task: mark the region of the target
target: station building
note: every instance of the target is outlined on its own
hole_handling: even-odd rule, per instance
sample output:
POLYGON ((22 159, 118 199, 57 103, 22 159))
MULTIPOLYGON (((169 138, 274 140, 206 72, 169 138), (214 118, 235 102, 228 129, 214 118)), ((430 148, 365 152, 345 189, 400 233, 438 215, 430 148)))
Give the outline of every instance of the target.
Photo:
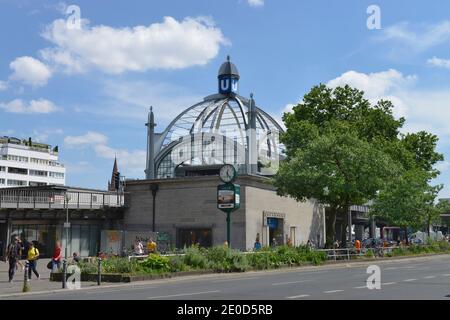
POLYGON ((219 170, 225 164, 233 164, 238 174, 236 183, 241 186, 240 208, 232 214, 231 247, 247 250, 252 248, 258 235, 262 245, 284 244, 288 241, 296 245, 304 244, 309 240, 321 247, 325 242, 325 217, 324 208, 312 199, 301 204, 290 197, 279 197, 270 182, 284 156, 284 147, 278 139, 283 130, 276 120, 255 103, 252 93, 249 98, 239 95, 240 73, 228 56, 227 61, 222 64, 218 73, 218 93, 212 94, 181 112, 162 132, 156 132, 155 116, 153 110, 149 111, 147 126, 148 141, 145 180, 126 180, 126 191, 129 201, 128 209, 124 214, 123 229, 137 232, 147 230, 169 234, 172 245, 180 247, 198 244, 205 247, 223 244, 226 240, 226 214, 217 208, 217 186, 222 183, 219 178, 219 170))

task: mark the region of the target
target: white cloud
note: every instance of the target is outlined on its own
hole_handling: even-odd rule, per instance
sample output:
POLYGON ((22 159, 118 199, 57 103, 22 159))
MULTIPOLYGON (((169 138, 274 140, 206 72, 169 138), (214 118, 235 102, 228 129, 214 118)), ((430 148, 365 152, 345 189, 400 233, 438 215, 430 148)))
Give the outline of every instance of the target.
POLYGON ((438 45, 442 44, 450 39, 450 21, 446 20, 436 24, 430 25, 423 24, 419 25, 413 25, 417 27, 415 28, 410 24, 406 22, 399 23, 384 29, 380 39, 385 40, 391 40, 396 42, 394 43, 404 45, 417 52, 421 52, 438 45))
POLYGON ((0 108, 7 112, 13 113, 32 114, 38 113, 42 113, 46 114, 54 112, 58 110, 54 103, 46 99, 32 100, 29 103, 20 99, 16 99, 6 103, 0 103, 0 108))
POLYGON ((120 165, 126 171, 121 171, 124 175, 129 174, 134 174, 138 173, 142 174, 145 166, 146 155, 146 151, 137 149, 137 150, 130 151, 123 149, 116 149, 108 146, 108 137, 100 133, 90 131, 83 135, 75 136, 67 136, 64 140, 64 144, 69 147, 91 147, 92 149, 98 157, 106 159, 114 159, 116 156, 120 165))
POLYGON ((111 116, 130 117, 144 121, 147 117, 148 110, 151 104, 154 108, 157 124, 163 130, 163 125, 167 124, 177 116, 181 112, 195 103, 203 100, 203 96, 194 94, 186 87, 179 86, 166 83, 157 83, 149 81, 116 81, 111 80, 104 83, 104 94, 112 101, 107 101, 106 105, 106 109, 98 108, 93 112, 100 112, 111 116))
POLYGON ((255 7, 259 7, 264 6, 264 0, 247 0, 247 2, 250 6, 255 7))
POLYGON ((23 56, 17 58, 13 61, 9 65, 13 72, 10 77, 11 80, 21 81, 29 85, 36 87, 46 85, 48 80, 52 74, 51 70, 44 64, 40 61, 32 57, 27 56, 23 56))
POLYGON ((427 63, 438 67, 442 67, 445 68, 450 69, 450 59, 442 59, 435 57, 432 58, 427 60, 427 63))
POLYGON ((408 109, 403 99, 398 96, 400 93, 410 88, 416 82, 417 78, 415 75, 403 76, 403 74, 396 70, 390 69, 391 70, 367 74, 354 71, 349 71, 334 79, 328 82, 327 86, 334 88, 338 86, 343 86, 347 84, 352 87, 355 87, 364 91, 366 97, 372 104, 382 99, 392 101, 395 107, 394 114, 398 117, 407 115, 408 109))
POLYGON ((178 69, 198 65, 204 65, 218 54, 221 45, 228 44, 220 29, 215 26, 212 19, 203 17, 192 18, 188 17, 180 22, 171 17, 165 17, 162 23, 154 23, 147 26, 141 26, 118 28, 102 25, 90 26, 88 21, 83 18, 80 29, 66 27, 66 21, 61 19, 56 20, 46 28, 42 36, 56 46, 42 50, 41 54, 48 62, 64 68, 69 72, 81 72, 89 68, 94 67, 108 73, 118 74, 126 71, 143 71, 155 69, 178 69))
POLYGON ((51 136, 64 134, 62 129, 46 129, 44 130, 33 130, 32 135, 34 141, 42 143, 46 143, 48 140, 50 135, 51 136))
POLYGON ((65 137, 64 142, 64 144, 68 145, 70 147, 81 147, 89 145, 106 144, 108 139, 106 136, 100 133, 88 131, 86 134, 78 136, 69 136, 65 137))
POLYGON ((7 82, 5 81, 0 81, 0 91, 6 90, 8 86, 7 82))

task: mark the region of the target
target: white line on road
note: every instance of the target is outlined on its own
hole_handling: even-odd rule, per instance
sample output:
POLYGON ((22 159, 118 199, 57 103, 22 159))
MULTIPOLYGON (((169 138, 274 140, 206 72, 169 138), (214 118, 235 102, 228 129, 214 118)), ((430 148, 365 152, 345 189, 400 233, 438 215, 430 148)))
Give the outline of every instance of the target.
POLYGON ((134 287, 130 288, 118 288, 110 290, 98 290, 94 291, 86 292, 86 294, 96 294, 113 293, 127 291, 132 291, 143 290, 159 288, 156 286, 152 286, 154 287, 146 287, 138 288, 134 287))
POLYGON ((312 279, 310 280, 301 280, 297 281, 285 282, 274 283, 271 285, 275 286, 282 285, 293 284, 305 282, 312 281, 312 279))
POLYGON ((383 283, 380 285, 385 286, 386 286, 394 284, 396 284, 396 282, 390 282, 386 283, 383 283))
POLYGON ((437 277, 435 276, 425 276, 424 279, 431 279, 437 277))
POLYGON ((332 293, 341 292, 345 290, 328 290, 330 291, 325 291, 322 293, 327 293, 325 294, 332 293))
POLYGON ((367 285, 365 286, 353 287, 353 289, 362 289, 367 288, 367 285))
POLYGON ((407 279, 402 281, 406 282, 416 281, 418 279, 407 279))
POLYGON ((288 299, 294 299, 308 297, 311 295, 305 294, 301 294, 303 295, 299 295, 286 297, 288 299))
POLYGON ((216 280, 210 282, 216 283, 219 283, 232 281, 247 280, 258 279, 261 277, 242 277, 238 278, 234 278, 228 279, 216 280))
POLYGON ((190 293, 186 293, 170 295, 160 296, 149 297, 146 299, 155 299, 164 298, 177 297, 184 296, 197 295, 213 293, 217 293, 221 291, 217 290, 215 290, 213 291, 196 292, 190 293))
POLYGON ((450 274, 442 274, 442 276, 450 276, 450 274))

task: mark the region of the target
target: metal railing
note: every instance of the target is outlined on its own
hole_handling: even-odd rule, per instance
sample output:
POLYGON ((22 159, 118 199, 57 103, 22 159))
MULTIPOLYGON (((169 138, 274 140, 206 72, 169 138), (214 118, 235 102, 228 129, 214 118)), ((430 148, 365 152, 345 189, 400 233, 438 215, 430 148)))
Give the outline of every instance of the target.
POLYGON ((0 190, 0 208, 23 209, 98 209, 106 207, 121 207, 125 205, 124 194, 95 192, 72 191, 64 192, 59 192, 44 190, 17 190, 9 189, 7 190, 0 190), (68 200, 66 202, 66 195, 68 200))
POLYGON ((317 249, 314 251, 323 252, 327 252, 327 259, 336 261, 339 260, 349 260, 353 258, 362 257, 366 256, 370 253, 374 256, 379 257, 383 257, 387 254, 392 253, 394 249, 398 249, 403 248, 398 246, 392 246, 388 247, 384 247, 364 248, 359 249, 353 248, 326 249, 317 249))

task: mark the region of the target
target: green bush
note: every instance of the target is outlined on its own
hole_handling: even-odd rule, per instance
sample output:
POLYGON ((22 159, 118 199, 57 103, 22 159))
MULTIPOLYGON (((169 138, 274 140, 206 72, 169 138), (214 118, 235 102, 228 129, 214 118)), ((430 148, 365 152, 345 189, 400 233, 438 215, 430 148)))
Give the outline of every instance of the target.
POLYGON ((162 256, 158 254, 150 254, 146 260, 141 263, 141 267, 143 268, 147 271, 158 271, 167 272, 171 270, 171 266, 170 263, 169 258, 162 256))
POLYGON ((184 262, 184 258, 181 256, 174 256, 169 258, 170 262, 169 260, 170 270, 172 272, 178 272, 185 271, 189 270, 189 268, 184 262))
POLYGON ((130 262, 127 258, 113 257, 103 260, 102 260, 101 264, 103 273, 136 273, 140 271, 142 271, 140 267, 139 262, 134 259, 133 258, 130 262))
POLYGON ((193 246, 191 247, 186 249, 185 252, 184 258, 183 260, 184 264, 194 269, 206 269, 208 266, 208 262, 206 258, 203 253, 203 249, 202 249, 197 246, 193 246))
POLYGON ((217 246, 204 251, 206 259, 207 259, 209 268, 213 270, 222 272, 243 271, 247 270, 248 266, 248 263, 245 255, 237 250, 233 250, 223 246, 217 246))

